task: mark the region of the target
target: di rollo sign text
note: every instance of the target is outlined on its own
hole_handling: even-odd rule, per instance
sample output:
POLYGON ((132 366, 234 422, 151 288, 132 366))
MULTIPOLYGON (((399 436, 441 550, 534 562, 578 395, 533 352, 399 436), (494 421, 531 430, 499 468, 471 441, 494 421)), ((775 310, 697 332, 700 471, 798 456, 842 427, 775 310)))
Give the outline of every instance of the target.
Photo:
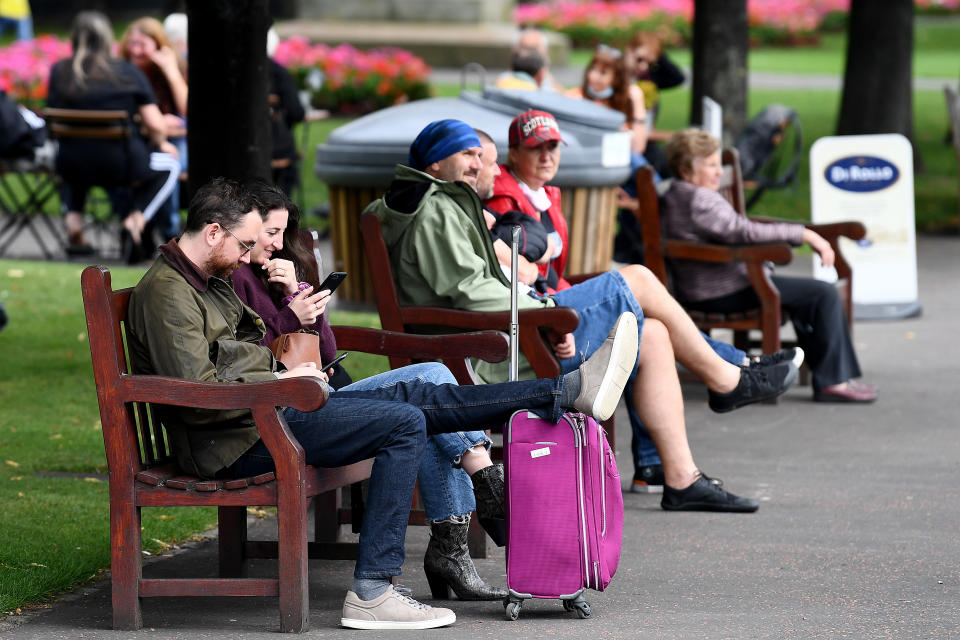
MULTIPOLYGON (((842 238, 842 250, 853 266, 855 316, 859 318, 884 318, 907 317, 919 313, 915 240, 912 148, 908 140, 899 134, 825 137, 816 141, 811 149, 811 219, 815 224, 854 220, 862 222, 867 230, 867 238, 857 243, 842 238)), ((836 278, 835 270, 823 268, 815 259, 814 276, 828 281, 836 278)))

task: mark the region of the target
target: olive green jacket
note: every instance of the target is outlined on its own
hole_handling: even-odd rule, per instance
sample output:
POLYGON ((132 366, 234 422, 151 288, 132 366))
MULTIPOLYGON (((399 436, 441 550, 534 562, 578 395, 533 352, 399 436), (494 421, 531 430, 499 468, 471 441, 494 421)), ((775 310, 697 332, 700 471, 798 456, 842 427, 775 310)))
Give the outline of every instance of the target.
MULTIPOLYGON (((481 201, 474 190, 464 182, 446 182, 403 165, 397 165, 395 179, 384 197, 366 207, 380 218, 383 237, 388 250, 401 304, 435 306, 476 311, 504 311, 510 308, 509 281, 500 269, 484 219, 481 201)), ((506 381, 507 364, 476 363, 477 372, 486 383, 506 381)), ((519 309, 536 309, 554 306, 554 301, 547 297, 536 299, 522 294, 518 299, 519 309)), ((531 367, 521 355, 520 374, 522 378, 535 377, 531 367)))
MULTIPOLYGON (((208 275, 186 258, 174 240, 160 248, 161 254, 135 288, 130 298, 127 321, 130 357, 135 373, 171 376, 207 382, 253 382, 274 380, 277 363, 269 349, 256 343, 265 335, 265 325, 256 313, 241 302, 228 281, 208 275)), ((162 421, 166 428, 179 465, 184 471, 204 477, 211 477, 232 463, 260 438, 251 415, 248 410, 212 410, 166 406, 160 408, 162 421)))

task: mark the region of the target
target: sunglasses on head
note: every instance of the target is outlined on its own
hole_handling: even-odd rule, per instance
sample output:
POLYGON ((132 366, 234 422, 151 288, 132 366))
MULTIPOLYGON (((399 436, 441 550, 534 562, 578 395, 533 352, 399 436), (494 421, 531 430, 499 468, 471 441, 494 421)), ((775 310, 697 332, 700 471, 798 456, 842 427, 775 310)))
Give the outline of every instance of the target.
POLYGON ((621 58, 622 54, 621 50, 616 49, 605 44, 598 44, 596 48, 596 52, 599 53, 604 54, 615 59, 621 58))

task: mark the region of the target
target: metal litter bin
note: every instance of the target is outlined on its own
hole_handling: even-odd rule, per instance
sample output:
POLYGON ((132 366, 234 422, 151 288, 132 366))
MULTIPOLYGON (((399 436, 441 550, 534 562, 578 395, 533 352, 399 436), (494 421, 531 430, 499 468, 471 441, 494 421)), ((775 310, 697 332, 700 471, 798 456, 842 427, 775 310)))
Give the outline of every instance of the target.
POLYGON ((563 210, 569 226, 568 274, 606 271, 611 263, 616 215, 616 188, 629 177, 630 135, 622 130, 624 115, 584 100, 569 98, 552 92, 509 90, 487 87, 481 93, 465 90, 456 98, 436 98, 399 105, 370 114, 336 129, 316 151, 315 173, 329 185, 331 234, 333 239, 334 269, 352 273, 337 292, 345 300, 373 303, 374 296, 359 229, 359 217, 368 204, 383 194, 393 178, 395 164, 407 162, 409 145, 424 126, 437 119, 457 118, 492 135, 502 162, 506 157, 509 122, 527 108, 546 110, 555 115, 567 145, 563 148, 559 171, 552 183, 563 190, 563 210))

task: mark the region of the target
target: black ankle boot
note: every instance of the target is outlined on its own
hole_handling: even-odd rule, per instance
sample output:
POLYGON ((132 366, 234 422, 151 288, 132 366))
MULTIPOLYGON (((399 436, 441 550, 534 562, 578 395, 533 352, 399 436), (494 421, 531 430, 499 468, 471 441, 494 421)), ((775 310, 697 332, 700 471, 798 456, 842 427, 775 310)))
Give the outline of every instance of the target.
POLYGON ((492 587, 481 579, 469 554, 467 539, 470 518, 469 514, 430 523, 431 535, 424 559, 424 570, 434 599, 449 599, 451 590, 462 600, 500 600, 508 595, 505 589, 492 587))
POLYGON ((504 501, 504 473, 502 464, 498 463, 473 473, 470 477, 473 483, 478 521, 498 547, 505 547, 506 539, 504 501))

